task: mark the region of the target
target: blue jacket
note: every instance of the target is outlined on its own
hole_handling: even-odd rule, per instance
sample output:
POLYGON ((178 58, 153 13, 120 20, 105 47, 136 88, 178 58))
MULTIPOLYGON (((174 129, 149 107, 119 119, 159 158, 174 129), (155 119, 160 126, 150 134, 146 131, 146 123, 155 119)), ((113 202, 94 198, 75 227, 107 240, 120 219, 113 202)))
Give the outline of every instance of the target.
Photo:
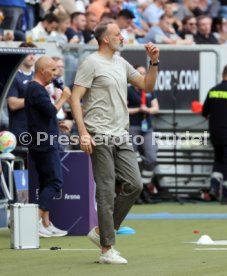
POLYGON ((4 0, 0 0, 0 6, 19 7, 24 8, 26 7, 25 2, 24 0, 6 0, 8 1, 4 0))

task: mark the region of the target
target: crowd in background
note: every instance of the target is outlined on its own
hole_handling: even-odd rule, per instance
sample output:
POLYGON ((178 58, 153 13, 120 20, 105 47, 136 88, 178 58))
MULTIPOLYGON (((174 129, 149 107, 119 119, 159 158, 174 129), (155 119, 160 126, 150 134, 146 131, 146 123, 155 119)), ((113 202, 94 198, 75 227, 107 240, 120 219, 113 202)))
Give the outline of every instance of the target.
POLYGON ((127 44, 146 43, 150 41, 155 43, 187 45, 196 44, 221 44, 227 42, 227 0, 139 0, 135 1, 127 0, 90 0, 10 0, 8 1, 0 0, 0 28, 1 40, 8 41, 12 40, 21 41, 32 39, 35 41, 56 41, 60 44, 71 43, 77 44, 96 43, 94 36, 94 30, 98 23, 108 20, 116 21, 127 44))
MULTIPOLYGON (((94 30, 99 23, 108 21, 115 22, 118 26, 124 39, 124 43, 130 45, 140 44, 151 42, 159 44, 182 45, 205 44, 223 44, 227 43, 227 0, 126 0, 82 0, 7 0, 9 1, 0 0, 0 41, 26 41, 26 43, 48 41, 56 41, 61 48, 68 44, 97 44, 94 34, 94 30)), ((58 76, 65 84, 71 88, 73 84, 78 65, 78 54, 75 52, 64 53, 64 58, 57 57, 58 66, 62 71, 58 76)), ((53 102, 56 101, 55 88, 50 86, 47 92, 49 92, 53 102)), ((66 115, 66 111, 62 109, 58 119, 63 120, 68 119, 66 115)), ((10 111, 9 100, 11 100, 8 95, 8 107, 10 111)), ((71 129, 72 125, 68 128, 71 129)))

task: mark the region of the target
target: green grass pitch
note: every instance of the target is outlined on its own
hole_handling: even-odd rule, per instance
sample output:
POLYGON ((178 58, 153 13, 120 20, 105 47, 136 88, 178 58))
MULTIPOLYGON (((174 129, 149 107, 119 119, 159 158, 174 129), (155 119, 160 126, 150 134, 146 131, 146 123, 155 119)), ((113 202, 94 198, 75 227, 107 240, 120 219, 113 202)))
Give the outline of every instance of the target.
MULTIPOLYGON (((223 219, 219 220, 163 220, 125 220, 122 226, 129 226, 136 230, 136 235, 117 235, 117 243, 115 247, 129 262, 127 265, 103 265, 95 263, 99 255, 99 250, 85 237, 74 236, 69 237, 40 239, 41 249, 49 249, 50 247, 57 246, 63 249, 94 249, 92 250, 14 250, 10 249, 10 235, 9 230, 0 230, 0 276, 42 276, 72 276, 145 276, 200 276, 204 275, 209 276, 226 276, 227 258, 227 250, 209 250, 201 251, 195 250, 195 248, 209 248, 212 246, 200 246, 190 243, 181 243, 188 241, 197 241, 201 235, 207 234, 214 240, 227 240, 227 221, 223 219), (195 234, 193 230, 199 230, 199 234, 195 234)), ((163 204, 136 206, 132 208, 131 213, 138 214, 150 213, 149 214, 166 212, 171 213, 226 213, 227 205, 209 204, 187 204, 181 205, 174 203, 172 204, 163 204)), ((227 249, 227 246, 213 246, 217 248, 227 249)))

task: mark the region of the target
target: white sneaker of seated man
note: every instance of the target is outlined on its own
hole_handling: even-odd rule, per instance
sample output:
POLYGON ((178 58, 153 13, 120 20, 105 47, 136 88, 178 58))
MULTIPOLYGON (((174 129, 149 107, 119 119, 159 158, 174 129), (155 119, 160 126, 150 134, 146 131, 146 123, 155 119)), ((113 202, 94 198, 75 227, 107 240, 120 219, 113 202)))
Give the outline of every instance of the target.
MULTIPOLYGON (((120 252, 116 250, 112 247, 106 252, 101 254, 100 259, 99 257, 99 261, 100 263, 117 264, 126 264, 128 263, 126 259, 125 259, 120 256, 120 252)), ((95 230, 98 227, 94 227, 88 234, 88 238, 97 246, 101 249, 102 247, 100 243, 100 237, 95 230)))
POLYGON ((69 233, 66 231, 64 231, 57 228, 50 222, 49 226, 47 227, 44 226, 41 219, 39 221, 39 236, 42 237, 60 237, 65 236, 69 233))

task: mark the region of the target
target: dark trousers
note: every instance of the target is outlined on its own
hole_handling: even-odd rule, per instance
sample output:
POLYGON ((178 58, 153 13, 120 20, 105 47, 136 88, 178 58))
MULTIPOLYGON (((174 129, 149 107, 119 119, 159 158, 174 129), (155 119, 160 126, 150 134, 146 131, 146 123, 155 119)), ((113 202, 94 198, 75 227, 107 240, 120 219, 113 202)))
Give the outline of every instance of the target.
POLYGON ((227 179, 227 145, 213 145, 214 147, 214 151, 215 157, 213 169, 214 172, 219 172, 223 174, 224 181, 226 181, 227 179))
POLYGON ((54 197, 59 198, 60 194, 63 184, 62 172, 59 153, 58 149, 48 150, 50 151, 40 152, 42 151, 29 150, 31 156, 35 164, 35 167, 38 173, 39 183, 39 208, 45 211, 49 211, 51 203, 54 197))

